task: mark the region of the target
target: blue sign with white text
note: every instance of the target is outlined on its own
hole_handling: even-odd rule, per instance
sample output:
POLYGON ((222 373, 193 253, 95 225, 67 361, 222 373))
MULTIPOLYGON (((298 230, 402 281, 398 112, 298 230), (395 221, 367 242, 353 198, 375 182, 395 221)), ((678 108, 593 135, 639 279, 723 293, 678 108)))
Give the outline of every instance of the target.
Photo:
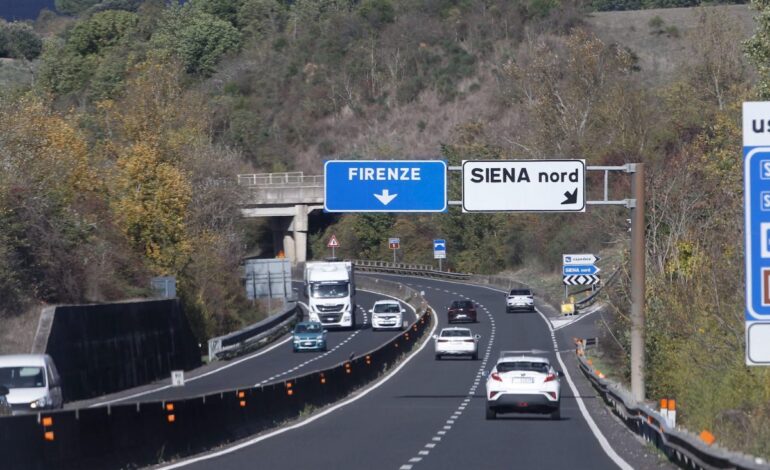
POLYGON ((329 212, 445 212, 447 208, 447 165, 445 161, 437 160, 329 160, 324 164, 324 211, 329 212))
POLYGON ((746 267, 746 320, 751 321, 770 319, 770 147, 744 147, 744 175, 746 267))
POLYGON ((598 273, 600 269, 593 265, 568 265, 563 267, 563 276, 574 275, 590 275, 598 273))

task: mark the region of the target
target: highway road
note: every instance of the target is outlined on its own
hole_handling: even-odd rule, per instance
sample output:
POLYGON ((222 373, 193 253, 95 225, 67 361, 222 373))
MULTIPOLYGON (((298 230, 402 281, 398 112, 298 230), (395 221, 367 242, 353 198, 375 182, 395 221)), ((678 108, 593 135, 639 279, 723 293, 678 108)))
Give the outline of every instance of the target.
POLYGON ((503 294, 486 288, 434 280, 401 278, 397 280, 424 291, 429 302, 438 311, 439 327, 447 326, 445 309, 453 299, 468 298, 479 304, 479 322, 470 327, 481 336, 479 360, 453 359, 435 361, 432 340, 397 372, 364 393, 304 421, 280 430, 268 432, 221 450, 175 463, 161 468, 212 469, 222 470, 252 468, 257 462, 260 468, 281 469, 285 468, 354 469, 368 468, 410 470, 459 468, 478 469, 524 468, 529 469, 600 469, 649 467, 635 462, 630 464, 614 450, 589 416, 585 402, 596 397, 576 394, 568 383, 578 379, 571 353, 562 354, 569 366, 556 357, 556 336, 541 313, 505 313, 503 294), (561 421, 551 421, 547 416, 505 415, 494 421, 485 420, 484 373, 492 367, 501 350, 539 349, 550 351, 549 357, 558 369, 567 369, 570 379, 563 379, 561 421))
MULTIPOLYGON (((203 395, 219 391, 250 387, 284 380, 310 372, 327 368, 348 359, 352 353, 358 355, 376 348, 401 332, 389 331, 372 332, 368 311, 376 300, 386 299, 387 297, 358 289, 356 301, 359 307, 357 319, 358 327, 355 331, 328 331, 328 352, 304 352, 294 353, 290 340, 292 335, 286 335, 269 346, 240 358, 235 358, 229 361, 219 361, 186 373, 186 382, 184 387, 171 387, 168 379, 150 385, 128 390, 91 400, 68 404, 67 408, 103 406, 109 404, 170 400, 203 395)), ((404 304, 407 311, 406 318, 410 323, 415 321, 415 315, 412 309, 404 304)))

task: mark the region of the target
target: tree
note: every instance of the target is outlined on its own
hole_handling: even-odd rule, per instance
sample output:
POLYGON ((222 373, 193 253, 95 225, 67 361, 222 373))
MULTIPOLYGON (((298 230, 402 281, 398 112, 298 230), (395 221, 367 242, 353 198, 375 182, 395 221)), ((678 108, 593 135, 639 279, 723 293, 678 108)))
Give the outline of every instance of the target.
POLYGON ((135 28, 139 20, 135 13, 113 10, 96 13, 86 20, 78 22, 69 33, 67 39, 67 44, 75 50, 79 55, 99 54, 106 48, 116 45, 120 41, 135 28))
POLYGON ((766 0, 751 0, 751 7, 760 13, 755 18, 757 27, 753 36, 744 42, 744 50, 749 60, 755 67, 759 75, 758 88, 759 98, 766 99, 770 98, 770 3, 766 0))
POLYGON ((187 72, 195 74, 210 75, 214 70, 215 65, 224 54, 235 50, 239 47, 241 38, 239 31, 230 23, 195 8, 190 5, 168 8, 164 13, 151 41, 153 46, 165 50, 179 58, 183 64, 187 72))
POLYGON ((0 23, 0 57, 6 57, 20 59, 32 60, 38 57, 41 53, 43 44, 41 39, 28 24, 16 22, 10 23, 0 23))
POLYGON ((134 247, 143 255, 158 274, 173 275, 179 274, 188 261, 191 249, 191 245, 187 232, 186 217, 191 197, 191 189, 185 173, 169 162, 164 161, 157 145, 150 141, 136 143, 120 156, 117 163, 112 191, 112 207, 119 224, 134 247))

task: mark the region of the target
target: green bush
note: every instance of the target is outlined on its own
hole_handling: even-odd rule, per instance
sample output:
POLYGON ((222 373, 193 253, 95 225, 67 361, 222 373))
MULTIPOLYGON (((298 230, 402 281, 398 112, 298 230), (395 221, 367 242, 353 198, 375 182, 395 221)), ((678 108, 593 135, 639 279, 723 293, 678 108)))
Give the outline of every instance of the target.
POLYGON ((36 34, 28 24, 16 22, 10 23, 0 23, 0 57, 32 60, 36 58, 41 54, 43 45, 41 38, 36 34))

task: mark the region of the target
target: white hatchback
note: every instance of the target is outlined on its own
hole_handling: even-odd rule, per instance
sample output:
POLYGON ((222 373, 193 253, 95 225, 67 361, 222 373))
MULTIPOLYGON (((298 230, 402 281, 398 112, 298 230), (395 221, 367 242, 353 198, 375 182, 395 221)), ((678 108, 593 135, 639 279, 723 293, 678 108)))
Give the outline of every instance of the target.
POLYGON ((519 351, 503 351, 495 366, 487 378, 486 387, 486 419, 495 419, 498 413, 531 413, 550 414, 551 419, 560 420, 560 378, 564 374, 554 369, 547 358, 541 356, 527 355, 519 351))
POLYGON ((435 358, 438 360, 445 356, 469 356, 474 360, 478 359, 478 344, 480 337, 478 334, 474 335, 470 329, 458 327, 443 328, 439 334, 433 336, 435 348, 435 358))

